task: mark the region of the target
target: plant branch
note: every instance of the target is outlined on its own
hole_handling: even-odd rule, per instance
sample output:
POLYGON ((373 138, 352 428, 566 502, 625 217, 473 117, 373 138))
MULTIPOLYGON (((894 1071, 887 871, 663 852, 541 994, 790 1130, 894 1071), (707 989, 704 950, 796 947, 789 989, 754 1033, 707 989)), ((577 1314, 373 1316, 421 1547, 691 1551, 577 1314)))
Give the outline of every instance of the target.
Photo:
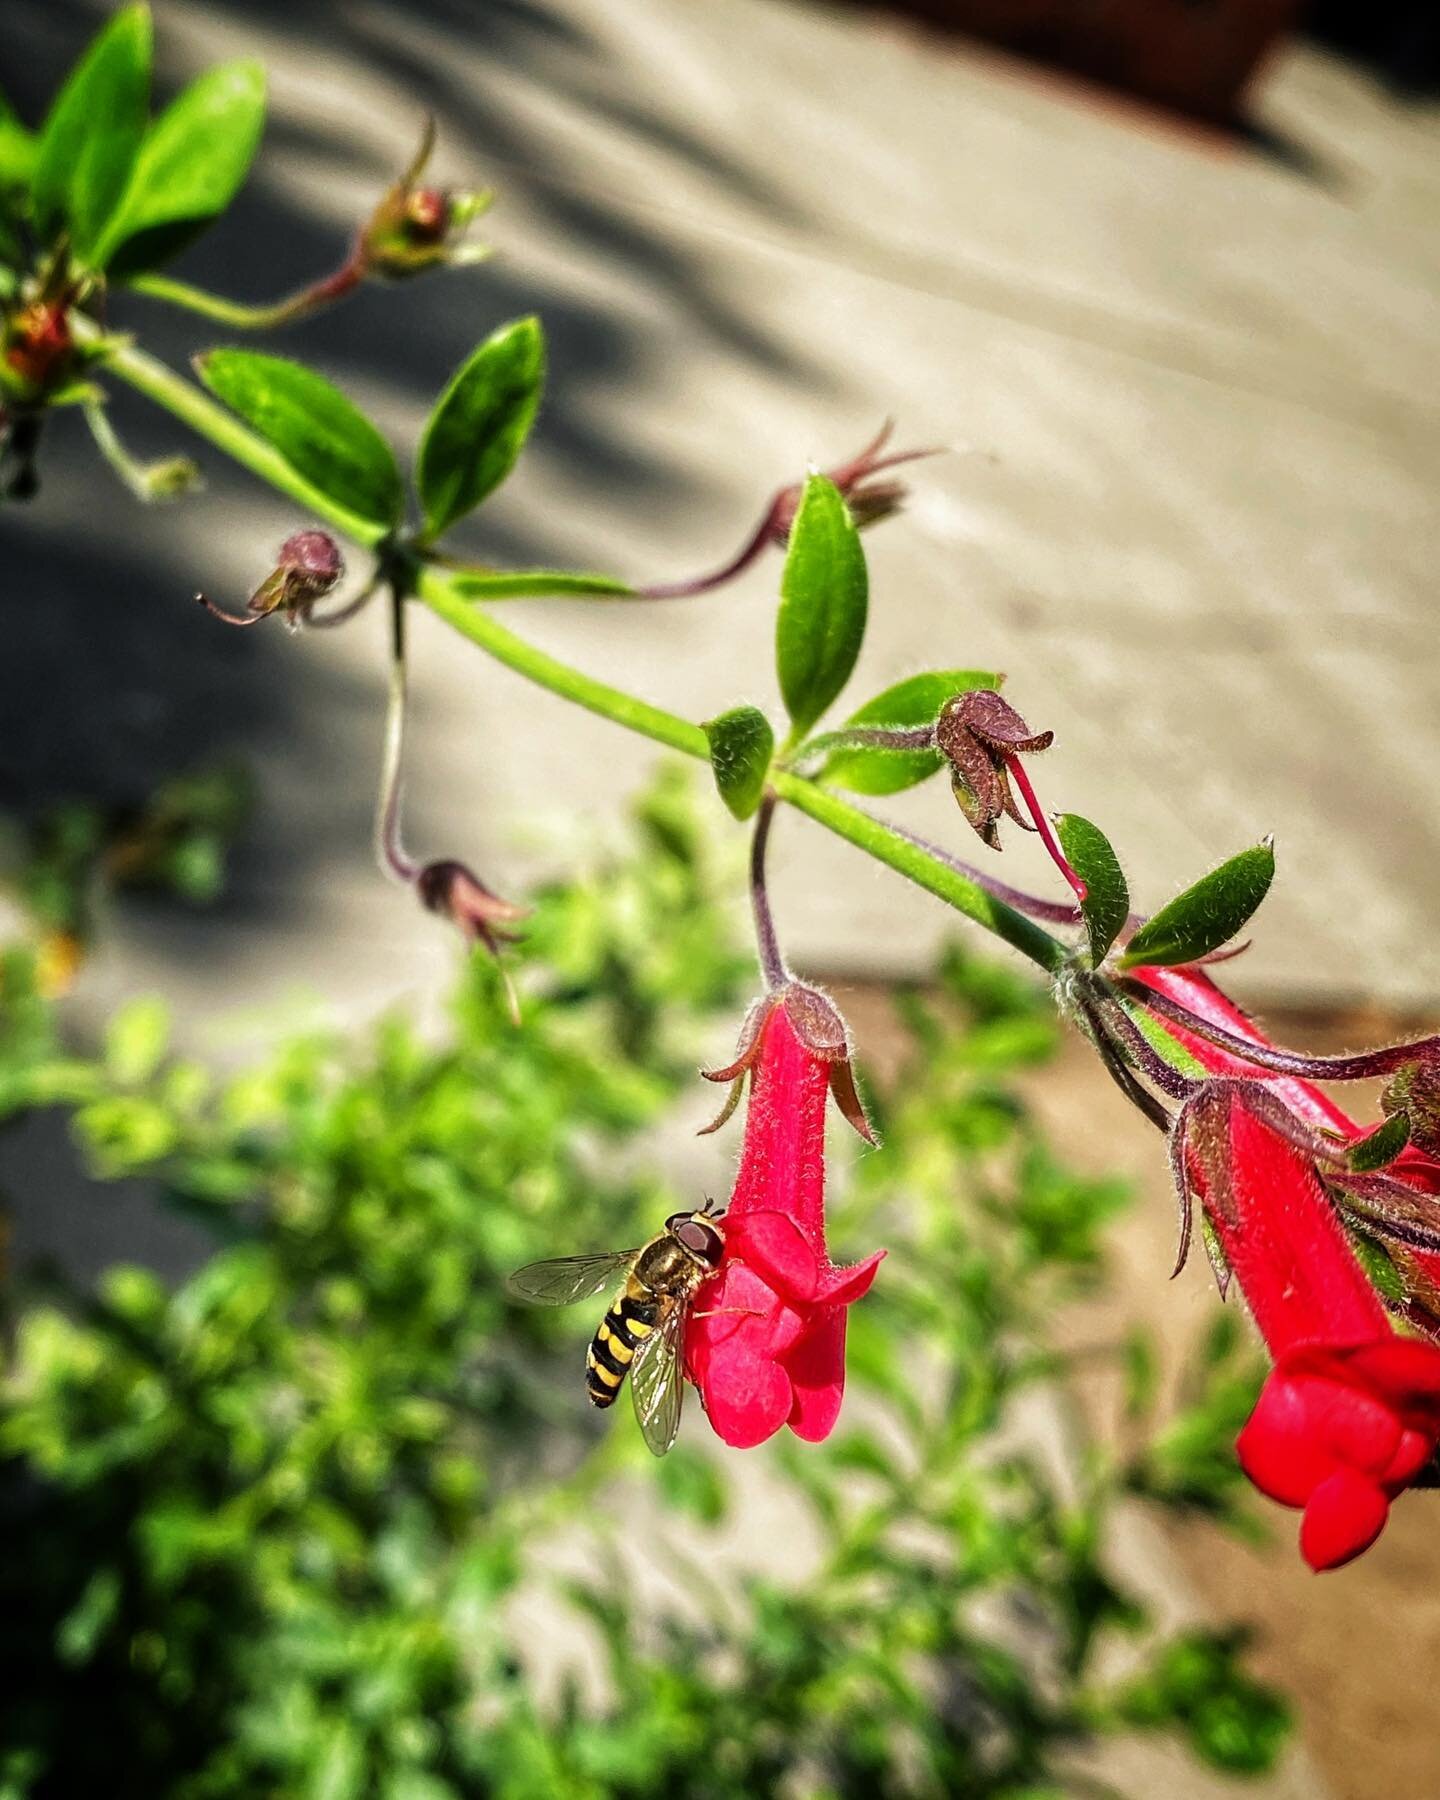
MULTIPOLYGON (((520 637, 459 591, 456 576, 416 560, 405 573, 409 591, 438 617, 514 672, 598 715, 697 760, 709 761, 709 743, 701 727, 573 668, 520 637)), ((1069 948, 977 882, 871 815, 793 773, 776 770, 772 783, 777 797, 898 872, 1004 940, 1049 973, 1057 973, 1069 958, 1069 948)), ((133 345, 120 344, 106 357, 109 369, 263 481, 367 548, 376 549, 388 535, 384 528, 353 513, 306 482, 273 447, 191 383, 133 345)))

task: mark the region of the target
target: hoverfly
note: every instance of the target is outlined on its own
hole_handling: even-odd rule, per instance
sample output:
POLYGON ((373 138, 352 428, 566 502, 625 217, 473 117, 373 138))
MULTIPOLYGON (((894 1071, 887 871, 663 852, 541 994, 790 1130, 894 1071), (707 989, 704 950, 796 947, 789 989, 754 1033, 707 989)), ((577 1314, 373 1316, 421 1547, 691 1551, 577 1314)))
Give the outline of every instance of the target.
POLYGON ((685 1334, 691 1303, 700 1285, 720 1268, 725 1238, 708 1200, 704 1209, 670 1215, 662 1232, 639 1248, 541 1261, 526 1266, 508 1279, 509 1292, 536 1305, 563 1306, 591 1298, 623 1273, 624 1285, 612 1301, 589 1346, 586 1359, 586 1390, 593 1405, 605 1409, 615 1402, 628 1372, 632 1377, 632 1399, 644 1441, 657 1457, 668 1453, 678 1433, 684 1394, 685 1334))

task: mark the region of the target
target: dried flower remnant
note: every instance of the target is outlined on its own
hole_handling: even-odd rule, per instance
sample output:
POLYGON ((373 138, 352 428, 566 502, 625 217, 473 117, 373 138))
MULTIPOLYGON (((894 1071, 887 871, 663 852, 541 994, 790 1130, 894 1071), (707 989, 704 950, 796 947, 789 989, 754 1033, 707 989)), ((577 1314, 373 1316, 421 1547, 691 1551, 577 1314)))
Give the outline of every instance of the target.
MULTIPOLYGON (((877 435, 858 455, 823 472, 839 491, 861 529, 890 517, 901 509, 909 493, 903 481, 876 479, 893 468, 940 453, 934 448, 883 453, 893 431, 893 421, 886 421, 877 435)), ((769 548, 786 549, 804 489, 803 480, 786 485, 775 492, 749 537, 732 559, 707 574, 670 583, 655 584, 635 589, 637 596, 654 599, 692 597, 713 591, 739 576, 769 548)))
POLYGON ((244 615, 230 614, 200 593, 195 596, 200 605, 227 624, 245 626, 256 624, 279 610, 292 630, 308 619, 313 605, 336 587, 345 573, 345 563, 337 541, 327 532, 317 529, 307 529, 292 535, 280 547, 274 567, 248 599, 244 615))

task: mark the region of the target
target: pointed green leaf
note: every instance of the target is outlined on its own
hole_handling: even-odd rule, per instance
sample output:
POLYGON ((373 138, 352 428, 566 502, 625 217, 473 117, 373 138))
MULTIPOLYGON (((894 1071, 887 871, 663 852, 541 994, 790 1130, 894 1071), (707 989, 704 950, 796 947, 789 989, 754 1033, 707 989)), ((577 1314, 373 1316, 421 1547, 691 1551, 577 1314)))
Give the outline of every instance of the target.
POLYGON ((373 423, 338 389, 308 368, 287 359, 227 347, 196 357, 196 369, 205 385, 279 451, 295 471, 319 491, 375 525, 393 526, 403 509, 403 487, 393 451, 373 423))
POLYGON ((141 144, 125 196, 96 248, 96 258, 120 278, 155 267, 179 250, 228 207, 245 178, 258 145, 265 114, 264 67, 251 59, 219 65, 201 75, 152 123, 141 144))
POLYGON ((1397 1111, 1364 1136, 1350 1144, 1347 1155, 1349 1166, 1355 1173, 1368 1173, 1382 1169, 1392 1162, 1406 1147, 1410 1138, 1410 1119, 1405 1111, 1397 1111))
POLYGON ((1274 849, 1268 840, 1231 858, 1164 906, 1137 931, 1127 944, 1121 967, 1144 964, 1175 965, 1193 961, 1228 943, 1243 927, 1266 895, 1274 873, 1274 849))
POLYGON ((1081 908, 1089 939, 1092 965, 1098 968, 1128 919, 1130 905, 1129 892, 1121 866, 1108 839, 1097 827, 1077 814, 1060 814, 1055 822, 1060 845, 1071 866, 1086 884, 1087 894, 1081 908))
POLYGON ((33 215, 42 240, 68 227, 73 252, 81 262, 87 261, 127 188, 144 133, 149 94, 151 51, 150 14, 143 4, 120 10, 96 37, 62 87, 42 131, 37 151, 32 193, 33 215))
POLYGON ((774 733, 763 713, 753 706, 739 706, 702 725, 710 746, 711 763, 718 791, 735 818, 745 820, 756 811, 763 793, 774 749, 774 733))
POLYGON ((501 327, 480 345, 459 368, 444 391, 423 431, 417 461, 417 485, 429 535, 435 538, 492 492, 512 471, 531 429, 538 409, 545 373, 545 341, 539 320, 530 315, 501 327))
POLYGON ((545 597, 597 597, 622 598, 635 595, 632 587, 612 577, 584 572, 536 570, 506 571, 477 571, 457 572, 450 585, 465 597, 481 600, 545 597))
MULTIPOLYGON (((1000 687, 1004 677, 996 672, 968 670, 942 670, 918 674, 896 683, 858 709, 845 722, 845 727, 913 727, 934 722, 945 702, 962 691, 1000 687)), ((824 765, 822 776, 825 781, 868 795, 892 794, 919 783, 941 767, 944 759, 937 750, 901 751, 861 748, 834 750, 824 765)))
POLYGON ((807 732, 840 693, 852 671, 864 637, 868 602, 868 576, 858 533, 841 494, 827 477, 812 474, 807 481, 791 533, 783 575, 776 633, 777 670, 783 700, 797 732, 807 732))

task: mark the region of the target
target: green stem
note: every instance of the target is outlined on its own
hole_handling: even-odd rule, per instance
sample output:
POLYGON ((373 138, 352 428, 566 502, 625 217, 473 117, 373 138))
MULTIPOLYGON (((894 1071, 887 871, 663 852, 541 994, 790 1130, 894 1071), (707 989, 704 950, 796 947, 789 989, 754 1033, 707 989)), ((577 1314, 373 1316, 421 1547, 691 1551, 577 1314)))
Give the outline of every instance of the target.
POLYGON ((455 578, 423 566, 416 580, 416 595, 430 610, 499 661, 529 679, 588 710, 680 752, 708 761, 709 743, 700 727, 580 672, 525 641, 456 590, 455 578))
POLYGON ((385 528, 350 511, 305 480, 274 447, 265 441, 204 392, 137 347, 123 343, 109 352, 102 366, 138 390, 262 480, 366 548, 375 548, 387 534, 385 528))
POLYGON ((336 272, 277 302, 254 304, 235 301, 164 274, 148 273, 135 276, 126 283, 129 289, 150 298, 160 300, 238 330, 270 330, 306 316, 350 292, 362 280, 363 268, 353 256, 336 272))
MULTIPOLYGON (((458 590, 459 577, 418 561, 412 569, 413 594, 432 612, 488 654, 527 679, 596 714, 681 753, 709 761, 709 743, 701 727, 576 670, 522 639, 458 590)), ((1060 971, 1069 954, 1066 946, 1027 918, 889 827, 809 780, 778 768, 771 777, 774 790, 781 799, 982 925, 1051 974, 1060 971)), ((385 530, 355 515, 303 481, 279 453, 200 390, 134 346, 120 346, 106 360, 110 369, 253 473, 369 549, 379 545, 385 530)))
POLYGON ((1004 940, 1050 973, 1058 973, 1070 954, 1068 948, 1035 923, 868 814, 808 780, 787 772, 775 771, 771 782, 778 796, 836 834, 902 874, 1004 940))

